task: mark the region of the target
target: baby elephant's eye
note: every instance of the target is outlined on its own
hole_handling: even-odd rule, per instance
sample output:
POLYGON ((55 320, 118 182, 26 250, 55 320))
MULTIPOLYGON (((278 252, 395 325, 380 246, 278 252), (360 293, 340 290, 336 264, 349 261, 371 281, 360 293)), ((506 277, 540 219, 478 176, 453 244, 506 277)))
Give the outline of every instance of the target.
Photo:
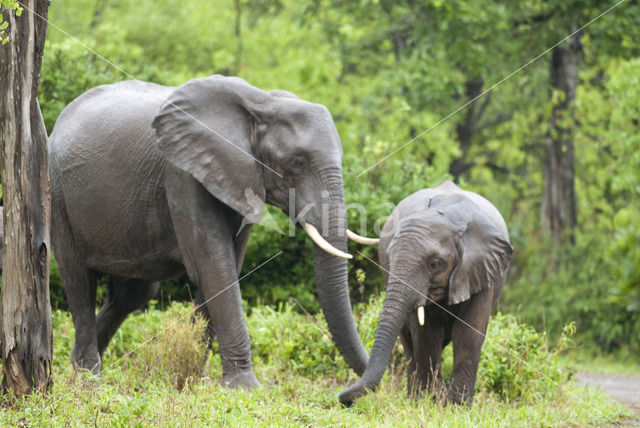
POLYGON ((293 167, 298 170, 302 170, 304 167, 304 160, 300 158, 296 158, 293 162, 293 167))

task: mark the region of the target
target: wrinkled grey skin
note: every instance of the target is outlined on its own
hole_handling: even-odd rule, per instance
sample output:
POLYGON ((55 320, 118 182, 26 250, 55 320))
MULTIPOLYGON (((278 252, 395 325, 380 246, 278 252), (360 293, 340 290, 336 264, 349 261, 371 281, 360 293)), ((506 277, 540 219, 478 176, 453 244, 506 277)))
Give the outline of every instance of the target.
POLYGON ((453 345, 454 364, 447 397, 449 402, 471 405, 481 349, 492 306, 499 296, 510 262, 512 251, 506 226, 501 215, 491 203, 477 194, 462 190, 450 181, 436 188, 420 190, 401 201, 384 226, 380 239, 379 256, 387 284, 386 297, 368 366, 360 380, 340 393, 340 402, 349 406, 356 398, 377 387, 389 361, 395 340, 400 335, 407 359, 408 389, 410 395, 422 393, 426 389, 441 385, 441 352, 450 341, 453 345), (416 310, 419 305, 425 305, 425 326, 419 326, 416 310))
MULTIPOLYGON (((250 342, 243 316, 238 280, 252 223, 260 221, 264 201, 289 211, 289 188, 296 188, 295 214, 315 226, 334 247, 346 251, 346 220, 341 171, 342 147, 330 114, 324 106, 304 101, 285 91, 265 92, 238 78, 213 76, 190 81, 177 88, 132 81, 96 87, 69 104, 57 121, 49 143, 52 196, 52 241, 76 330, 76 340, 71 359, 78 366, 100 372, 101 357, 115 331, 129 313, 150 300, 157 291, 157 282, 186 272, 198 286, 220 346, 224 383, 233 387, 258 385, 251 364, 250 342), (111 274, 107 301, 95 316, 96 273, 111 274), (309 203, 315 204, 309 211, 299 213, 309 203), (282 179, 256 160, 281 174, 282 179), (324 201, 331 209, 321 210, 324 201), (323 221, 329 225, 323 233, 323 221)), ((368 356, 359 339, 352 316, 348 293, 346 260, 325 253, 314 245, 314 265, 320 303, 335 341, 346 362, 358 373, 364 372, 368 356)))

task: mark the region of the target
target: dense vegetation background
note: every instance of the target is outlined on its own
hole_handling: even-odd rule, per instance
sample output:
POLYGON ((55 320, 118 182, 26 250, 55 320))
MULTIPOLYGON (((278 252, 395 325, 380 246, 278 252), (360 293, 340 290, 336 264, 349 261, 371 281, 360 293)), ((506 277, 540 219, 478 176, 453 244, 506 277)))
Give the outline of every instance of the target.
MULTIPOLYGON (((344 170, 347 203, 358 203, 366 207, 367 234, 375 235, 374 223, 390 213, 392 206, 414 191, 454 178, 465 188, 483 194, 499 208, 508 223, 516 255, 499 307, 556 336, 573 319, 583 343, 609 350, 620 347, 640 350, 640 179, 640 12, 636 1, 625 2, 564 44, 576 42, 579 59, 575 99, 566 102, 566 94, 554 85, 553 52, 548 52, 515 74, 509 75, 614 4, 591 0, 539 0, 492 2, 476 0, 359 0, 197 0, 177 3, 164 0, 59 0, 52 3, 39 99, 49 133, 63 107, 78 95, 98 84, 133 78, 176 86, 191 78, 214 74, 239 75, 262 89, 286 89, 305 99, 326 104, 334 116, 345 149, 344 170), (565 170, 575 184, 575 221, 564 225, 559 239, 553 239, 544 220, 547 144, 560 133, 569 140, 575 171, 565 170), (413 138, 417 139, 366 173, 361 173, 413 138), (477 102, 447 116, 478 96, 477 102)), ((242 281, 243 296, 251 306, 258 302, 273 304, 295 298, 308 312, 318 311, 311 262, 309 241, 300 233, 294 238, 277 234, 268 227, 255 226, 245 263, 245 273, 282 248, 284 255, 242 281)), ((351 265, 352 298, 360 302, 383 289, 379 269, 357 255, 351 265)), ((183 278, 164 287, 162 299, 186 299, 192 292, 183 278)), ((66 307, 59 278, 51 282, 53 306, 66 307)), ((363 215, 355 209, 349 211, 350 226, 359 231, 363 215)), ((287 231, 287 219, 274 208, 268 212, 287 231)), ((371 257, 377 256, 374 248, 355 248, 371 257)))

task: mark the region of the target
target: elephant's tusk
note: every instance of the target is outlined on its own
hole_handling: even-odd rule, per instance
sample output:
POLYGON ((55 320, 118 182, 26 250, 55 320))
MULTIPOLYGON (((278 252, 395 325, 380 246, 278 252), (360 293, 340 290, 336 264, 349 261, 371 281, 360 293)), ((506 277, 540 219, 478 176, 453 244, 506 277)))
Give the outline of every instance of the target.
POLYGON ((355 242, 356 242, 363 245, 376 245, 379 243, 379 239, 375 238, 370 238, 359 235, 352 231, 348 229, 347 229, 346 233, 348 238, 355 242))
POLYGON ((328 253, 339 257, 347 259, 351 259, 352 255, 344 252, 336 248, 324 239, 315 227, 309 223, 305 223, 304 228, 307 233, 316 245, 328 253))
POLYGON ((417 308, 417 312, 418 320, 420 326, 424 326, 425 319, 424 306, 420 306, 417 308))

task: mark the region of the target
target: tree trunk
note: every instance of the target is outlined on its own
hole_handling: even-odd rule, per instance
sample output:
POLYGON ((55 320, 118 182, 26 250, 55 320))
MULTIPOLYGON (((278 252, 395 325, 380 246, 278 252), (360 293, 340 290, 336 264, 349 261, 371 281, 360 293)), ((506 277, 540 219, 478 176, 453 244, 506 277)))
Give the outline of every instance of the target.
MULTIPOLYGON (((487 97, 484 104, 480 105, 476 101, 467 106, 464 120, 456 126, 456 132, 461 151, 461 156, 453 160, 449 168, 449 172, 457 183, 461 175, 474 165, 466 160, 467 154, 471 145, 471 140, 480 117, 485 108, 489 98, 487 97)), ((484 81, 481 77, 468 79, 465 83, 465 93, 467 98, 467 102, 476 99, 482 92, 484 81)))
POLYGON ((242 6, 240 0, 235 0, 235 17, 234 32, 236 39, 236 47, 235 70, 236 75, 241 73, 243 55, 243 48, 242 31, 241 33, 242 25, 242 6))
POLYGON ((93 12, 91 21, 89 27, 91 30, 95 30, 99 26, 102 21, 103 17, 107 4, 107 0, 96 0, 93 12))
POLYGON ((2 10, 4 19, 9 21, 9 42, 0 48, 0 140, 3 144, 2 151, 4 220, 4 256, 2 286, 0 297, 0 350, 3 361, 3 386, 21 395, 35 391, 46 392, 51 380, 52 340, 51 313, 49 294, 49 256, 50 194, 47 153, 47 135, 37 99, 41 62, 45 42, 48 0, 23 0, 24 11, 18 19, 13 10, 2 10))
POLYGON ((561 244, 567 238, 573 245, 574 241, 573 229, 576 224, 576 202, 574 180, 573 116, 572 105, 575 95, 578 82, 578 74, 581 48, 579 32, 571 38, 567 46, 558 46, 553 49, 550 70, 551 85, 555 94, 562 94, 559 100, 552 99, 553 104, 549 122, 549 131, 546 139, 545 162, 545 184, 543 206, 543 219, 556 246, 561 244))

